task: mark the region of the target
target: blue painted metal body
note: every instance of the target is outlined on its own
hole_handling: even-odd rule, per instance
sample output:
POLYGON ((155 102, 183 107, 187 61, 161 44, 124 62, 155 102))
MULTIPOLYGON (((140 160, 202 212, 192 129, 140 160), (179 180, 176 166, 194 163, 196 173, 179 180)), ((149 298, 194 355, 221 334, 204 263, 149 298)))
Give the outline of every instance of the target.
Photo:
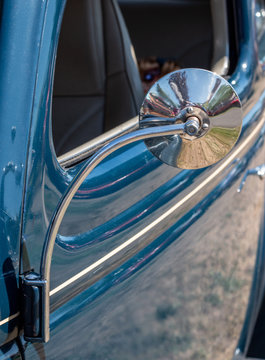
MULTIPOLYGON (((51 296, 51 340, 47 345, 28 346, 24 354, 26 358, 73 358, 114 359, 156 358, 149 348, 156 349, 157 358, 166 358, 165 348, 170 352, 170 359, 185 353, 193 340, 184 332, 192 333, 185 322, 173 340, 167 337, 166 322, 171 313, 177 314, 177 305, 170 303, 166 309, 160 306, 172 298, 186 302, 196 295, 188 289, 200 281, 189 269, 198 267, 201 279, 206 274, 220 274, 220 267, 209 271, 205 257, 220 260, 232 243, 233 263, 238 262, 244 250, 244 260, 251 252, 253 260, 258 243, 251 239, 246 248, 239 243, 244 234, 239 231, 243 224, 236 218, 229 222, 237 208, 243 209, 251 200, 260 211, 265 202, 254 199, 252 188, 258 180, 254 179, 246 185, 245 195, 239 196, 236 192, 237 185, 246 170, 264 161, 264 137, 265 75, 257 55, 252 1, 241 1, 241 30, 240 55, 234 75, 229 80, 241 98, 244 112, 243 130, 239 141, 234 150, 237 154, 227 163, 223 162, 202 170, 178 170, 161 163, 149 153, 142 141, 116 152, 99 165, 79 189, 66 214, 58 235, 52 262, 51 290, 57 289, 51 296), (70 278, 113 251, 127 240, 136 237, 144 228, 168 212, 168 216, 148 232, 138 238, 128 247, 109 258, 93 270, 61 290, 57 288, 70 278), (238 237, 235 242, 227 243, 221 230, 229 223, 229 232, 238 237), (166 284, 172 276, 179 286, 174 297, 166 284), (188 199, 174 211, 169 211, 192 191, 195 195, 188 199), (158 325, 151 320, 150 308, 160 321, 158 325), (207 257, 205 250, 216 244, 207 257), (213 228, 219 229, 218 235, 211 233, 213 228), (206 184, 200 191, 196 190, 202 183, 206 184), (205 268, 199 267, 198 258, 205 268), (152 331, 157 325, 158 333, 152 331)), ((32 269, 39 271, 42 247, 51 216, 60 198, 79 169, 79 165, 64 170, 57 161, 52 142, 51 106, 53 77, 56 49, 65 1, 14 0, 2 2, 0 32, 0 127, 1 131, 0 154, 1 199, 0 206, 1 249, 0 254, 0 321, 12 317, 0 327, 0 359, 11 357, 23 346, 13 341, 18 338, 20 326, 19 307, 19 274, 32 269)), ((226 301, 225 294, 221 300, 224 304, 240 299, 240 291, 232 298, 233 291, 227 290, 230 298, 226 301)), ((206 297, 208 291, 204 282, 200 287, 206 291, 201 299, 218 302, 217 297, 206 297)), ((240 350, 244 352, 248 335, 241 337, 240 350)), ((243 309, 238 332, 235 336, 239 338, 245 314, 243 309)), ((260 270, 263 257, 256 264, 256 272, 260 270)), ((195 343, 192 356, 201 351, 195 343)), ((250 284, 254 267, 254 261, 249 271, 250 284)), ((246 325, 252 316, 249 309, 246 325)), ((248 333, 249 326, 245 325, 244 335, 248 333)), ((231 264, 227 264, 229 271, 232 275, 231 264)), ((221 275, 215 275, 221 284, 221 275)), ((242 209, 241 219, 246 216, 242 209)), ((217 320, 208 315, 212 322, 217 320)))

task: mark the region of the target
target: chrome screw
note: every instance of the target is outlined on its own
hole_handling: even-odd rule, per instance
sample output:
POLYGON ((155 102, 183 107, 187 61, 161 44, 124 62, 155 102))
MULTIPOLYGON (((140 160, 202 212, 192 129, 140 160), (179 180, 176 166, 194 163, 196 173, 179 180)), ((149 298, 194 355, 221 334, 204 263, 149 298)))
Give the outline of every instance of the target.
POLYGON ((185 124, 185 130, 188 135, 193 136, 197 135, 200 129, 200 125, 199 120, 195 117, 190 117, 185 124))
POLYGON ((207 123, 203 123, 202 127, 205 131, 206 130, 209 128, 209 124, 207 123))

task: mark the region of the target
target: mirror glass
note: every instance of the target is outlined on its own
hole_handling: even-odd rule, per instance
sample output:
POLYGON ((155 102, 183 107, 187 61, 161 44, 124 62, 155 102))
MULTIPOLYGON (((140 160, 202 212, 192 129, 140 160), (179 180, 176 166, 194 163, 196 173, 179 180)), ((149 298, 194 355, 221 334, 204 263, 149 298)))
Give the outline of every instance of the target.
POLYGON ((190 118, 197 118, 201 126, 201 131, 195 136, 191 136, 187 134, 153 138, 145 141, 148 148, 152 153, 162 161, 172 166, 184 169, 196 169, 205 167, 214 164, 223 158, 232 148, 235 144, 240 134, 242 123, 242 112, 240 100, 232 86, 223 78, 209 71, 198 69, 182 69, 169 74, 162 78, 154 84, 147 94, 140 110, 139 121, 142 128, 146 126, 146 121, 148 118, 148 127, 154 119, 153 127, 157 125, 156 118, 170 118, 176 119, 175 122, 182 122, 186 121, 190 118), (182 116, 183 112, 186 116, 182 116))

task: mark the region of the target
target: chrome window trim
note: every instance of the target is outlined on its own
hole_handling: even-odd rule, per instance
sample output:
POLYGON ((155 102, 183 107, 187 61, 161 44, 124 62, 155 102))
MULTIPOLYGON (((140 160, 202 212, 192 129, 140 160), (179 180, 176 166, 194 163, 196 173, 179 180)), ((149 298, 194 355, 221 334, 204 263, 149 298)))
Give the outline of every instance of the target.
POLYGON ((227 10, 227 6, 225 1, 221 0, 211 0, 211 7, 213 30, 213 54, 211 71, 216 73, 221 76, 227 75, 229 68, 229 36, 228 31, 227 10))
POLYGON ((138 121, 138 117, 134 117, 128 121, 114 128, 91 140, 78 147, 77 147, 70 151, 58 157, 57 159, 59 163, 62 167, 70 167, 80 162, 90 156, 106 143, 120 136, 135 130, 139 127, 138 121))

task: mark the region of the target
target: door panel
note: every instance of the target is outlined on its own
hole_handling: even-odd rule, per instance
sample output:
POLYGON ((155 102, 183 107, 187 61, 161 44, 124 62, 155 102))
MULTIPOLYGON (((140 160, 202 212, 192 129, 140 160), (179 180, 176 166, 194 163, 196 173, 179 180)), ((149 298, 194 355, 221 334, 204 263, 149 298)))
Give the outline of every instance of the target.
MULTIPOLYGON (((244 122, 240 140, 228 157, 218 164, 203 170, 182 171, 158 163, 141 142, 118 151, 101 163, 85 181, 70 206, 60 229, 53 255, 51 279, 51 339, 46 345, 29 345, 26 350, 26 358, 47 358, 138 359, 206 359, 231 357, 236 347, 244 319, 252 278, 258 240, 259 214, 263 204, 263 185, 254 177, 249 179, 241 194, 237 194, 237 187, 246 170, 264 162, 264 80, 262 70, 257 66, 252 36, 247 35, 242 40, 241 58, 237 70, 230 80, 240 96, 243 104, 244 122)), ((33 268, 38 271, 43 243, 53 211, 79 169, 80 164, 68 169, 62 168, 56 159, 51 138, 50 108, 54 60, 59 27, 58 22, 63 10, 50 1, 47 7, 47 19, 53 19, 44 26, 40 58, 42 62, 36 85, 36 100, 39 106, 34 108, 28 165, 27 190, 24 208, 24 242, 23 253, 28 253, 28 263, 23 263, 24 271, 33 268)), ((249 3, 244 2, 245 27, 251 29, 252 16, 249 3)))
MULTIPOLYGON (((244 319, 251 285, 255 261, 260 220, 260 210, 263 205, 264 191, 263 183, 254 177, 249 178, 242 193, 237 192, 243 168, 254 167, 263 160, 265 151, 263 137, 248 150, 248 155, 243 162, 236 162, 230 171, 208 196, 148 246, 113 271, 90 287, 87 281, 85 285, 75 284, 75 296, 51 314, 51 340, 45 347, 46 358, 71 358, 73 351, 77 360, 87 357, 95 359, 206 359, 230 359, 235 350, 244 319), (65 347, 58 347, 61 337, 65 342, 65 347), (80 338, 81 332, 87 335, 80 338)), ((64 302, 68 292, 60 291, 51 298, 53 304, 64 302)), ((36 349, 29 347, 27 354, 29 358, 34 358, 36 349)), ((56 257, 52 268, 58 270, 56 257)))

